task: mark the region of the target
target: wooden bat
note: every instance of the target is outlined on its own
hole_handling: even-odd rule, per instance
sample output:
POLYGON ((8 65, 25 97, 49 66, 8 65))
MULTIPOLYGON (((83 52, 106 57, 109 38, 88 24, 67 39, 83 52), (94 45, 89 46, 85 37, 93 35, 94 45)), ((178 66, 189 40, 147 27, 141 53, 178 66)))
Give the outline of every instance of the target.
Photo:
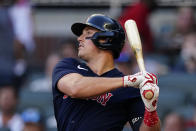
MULTIPOLYGON (((145 72, 144 60, 143 59, 142 47, 140 38, 137 26, 135 21, 130 19, 125 22, 125 28, 129 43, 133 51, 137 61, 139 68, 141 72, 145 72)), ((153 95, 153 93, 151 90, 149 91, 144 92, 144 97, 149 100, 152 99, 153 95)))

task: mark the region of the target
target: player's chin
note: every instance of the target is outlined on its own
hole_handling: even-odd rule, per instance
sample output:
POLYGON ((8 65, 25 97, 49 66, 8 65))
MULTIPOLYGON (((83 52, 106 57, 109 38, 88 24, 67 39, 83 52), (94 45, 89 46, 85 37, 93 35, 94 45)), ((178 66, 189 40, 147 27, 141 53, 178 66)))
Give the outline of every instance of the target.
POLYGON ((81 59, 82 55, 82 54, 80 50, 78 52, 78 57, 80 57, 81 59))
POLYGON ((83 53, 79 51, 78 53, 78 57, 82 59, 84 59, 84 54, 83 53))
POLYGON ((81 53, 78 53, 78 57, 83 60, 86 61, 88 61, 88 57, 85 55, 81 53))

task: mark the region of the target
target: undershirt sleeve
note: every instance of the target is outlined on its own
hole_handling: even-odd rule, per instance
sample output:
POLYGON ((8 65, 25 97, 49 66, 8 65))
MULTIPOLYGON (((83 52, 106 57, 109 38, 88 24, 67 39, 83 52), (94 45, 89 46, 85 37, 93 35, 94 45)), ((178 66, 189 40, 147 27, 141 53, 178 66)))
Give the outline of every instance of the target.
POLYGON ((141 98, 142 97, 138 97, 134 99, 133 99, 129 105, 128 107, 130 112, 129 115, 129 122, 133 130, 134 131, 139 131, 140 126, 143 120, 143 119, 145 108, 144 104, 141 98))

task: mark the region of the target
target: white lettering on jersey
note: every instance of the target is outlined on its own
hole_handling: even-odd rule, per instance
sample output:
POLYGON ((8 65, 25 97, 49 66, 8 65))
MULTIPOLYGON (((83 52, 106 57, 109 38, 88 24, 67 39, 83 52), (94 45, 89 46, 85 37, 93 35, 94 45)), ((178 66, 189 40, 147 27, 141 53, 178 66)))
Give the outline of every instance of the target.
POLYGON ((137 117, 132 119, 132 123, 134 124, 140 119, 142 119, 142 117, 137 117))

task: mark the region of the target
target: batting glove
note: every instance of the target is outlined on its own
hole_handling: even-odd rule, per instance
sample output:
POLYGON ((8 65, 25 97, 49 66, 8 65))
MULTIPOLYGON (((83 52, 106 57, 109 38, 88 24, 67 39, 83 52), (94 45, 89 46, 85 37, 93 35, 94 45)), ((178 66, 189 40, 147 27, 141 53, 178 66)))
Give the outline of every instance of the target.
POLYGON ((140 93, 143 101, 145 105, 145 107, 148 112, 152 112, 156 110, 157 106, 157 104, 159 93, 159 87, 155 84, 151 83, 147 83, 142 87, 140 87, 140 93), (149 100, 144 97, 146 92, 147 92, 150 91, 154 94, 153 95, 152 99, 149 100))
POLYGON ((140 82, 139 88, 143 87, 144 85, 148 83, 152 83, 158 85, 158 80, 156 76, 157 75, 152 74, 154 73, 144 72, 143 74, 145 78, 145 79, 141 84, 140 82))
POLYGON ((124 87, 132 86, 133 87, 138 88, 142 87, 147 83, 152 83, 156 84, 158 83, 157 81, 157 77, 153 74, 146 72, 141 72, 137 73, 133 75, 124 76, 123 79, 124 87))

